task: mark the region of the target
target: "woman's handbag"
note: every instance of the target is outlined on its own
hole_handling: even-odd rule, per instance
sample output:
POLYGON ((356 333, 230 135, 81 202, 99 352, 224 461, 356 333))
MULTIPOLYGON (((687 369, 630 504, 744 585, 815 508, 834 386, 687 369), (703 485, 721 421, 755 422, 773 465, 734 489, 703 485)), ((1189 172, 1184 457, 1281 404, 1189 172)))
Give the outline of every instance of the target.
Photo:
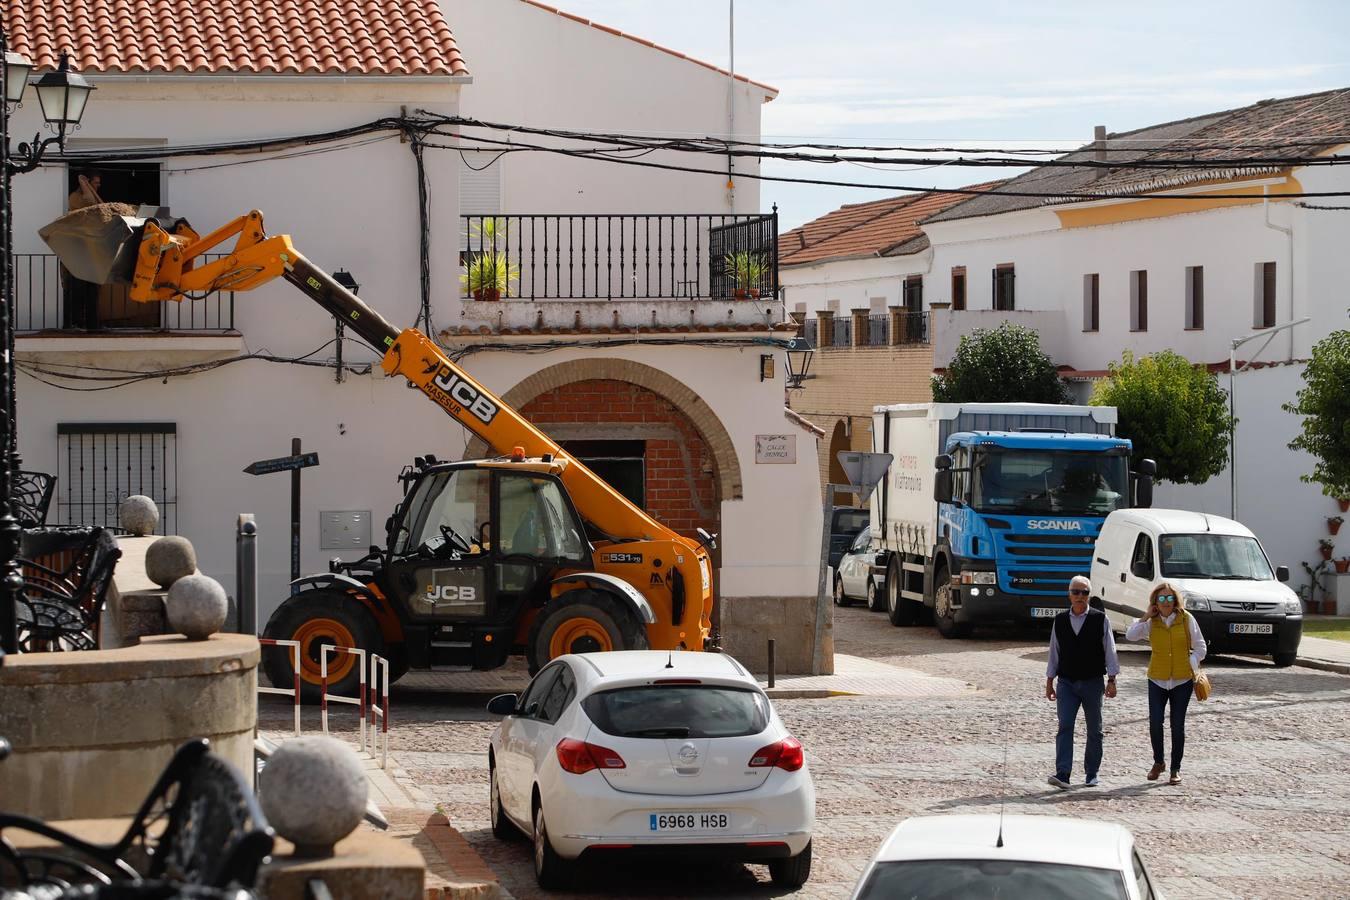
MULTIPOLYGON (((1212 688, 1210 680, 1206 672, 1200 670, 1197 664, 1197 669, 1194 675, 1194 694, 1197 700, 1202 702, 1207 700, 1211 693, 1212 688)), ((1190 637, 1189 623, 1183 623, 1183 626, 1187 628, 1188 646, 1188 653, 1193 653, 1190 637)))

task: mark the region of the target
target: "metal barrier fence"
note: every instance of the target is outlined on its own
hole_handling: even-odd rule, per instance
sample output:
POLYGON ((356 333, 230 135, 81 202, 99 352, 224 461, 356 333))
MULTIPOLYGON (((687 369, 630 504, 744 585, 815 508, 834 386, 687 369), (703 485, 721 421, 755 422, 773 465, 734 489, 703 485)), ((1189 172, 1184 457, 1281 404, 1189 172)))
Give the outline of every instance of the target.
POLYGON ((329 735, 328 706, 330 702, 358 706, 358 748, 374 757, 379 749, 381 770, 387 768, 389 740, 389 660, 373 653, 368 654, 364 649, 325 644, 320 646, 321 704, 322 734, 329 735), (346 653, 356 657, 358 669, 358 695, 354 698, 331 694, 328 689, 328 653, 346 653), (369 658, 369 680, 365 667, 369 658))
POLYGON ((293 697, 294 717, 294 735, 298 737, 301 733, 301 705, 300 645, 298 641, 258 638, 260 645, 267 646, 287 646, 293 649, 291 654, 294 672, 293 688, 265 687, 259 686, 257 691, 261 694, 273 694, 293 697))

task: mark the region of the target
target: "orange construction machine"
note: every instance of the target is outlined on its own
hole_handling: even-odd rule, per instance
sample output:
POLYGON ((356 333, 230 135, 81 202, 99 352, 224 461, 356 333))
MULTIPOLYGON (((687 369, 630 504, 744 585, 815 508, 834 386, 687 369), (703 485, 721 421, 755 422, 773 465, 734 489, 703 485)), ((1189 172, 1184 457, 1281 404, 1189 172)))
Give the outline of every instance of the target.
MULTIPOLYGON (((356 563, 334 563, 333 571, 300 579, 265 627, 266 637, 300 641, 302 680, 311 696, 319 691, 320 644, 358 647, 388 657, 394 678, 412 668, 447 666, 498 667, 514 652, 527 654, 531 671, 564 653, 622 649, 705 649, 710 637, 713 591, 710 556, 715 539, 703 531, 697 540, 679 535, 638 508, 454 363, 430 338, 415 329, 400 330, 295 250, 289 235, 266 235, 261 213, 255 210, 202 238, 182 220, 126 215, 127 209, 105 204, 72 212, 39 232, 73 276, 93 283, 130 283, 130 298, 142 302, 171 301, 213 290, 246 291, 283 277, 379 352, 387 376, 402 376, 501 456, 485 460, 442 462, 423 456, 403 473, 404 496, 387 522, 387 544, 356 563), (209 263, 201 259, 206 252, 229 253, 209 263), (233 250, 219 249, 233 237, 233 250)), ((329 682, 337 691, 356 690, 357 673, 353 655, 330 658, 329 682)), ((292 676, 287 652, 269 652, 264 663, 274 683, 288 683, 292 676)))

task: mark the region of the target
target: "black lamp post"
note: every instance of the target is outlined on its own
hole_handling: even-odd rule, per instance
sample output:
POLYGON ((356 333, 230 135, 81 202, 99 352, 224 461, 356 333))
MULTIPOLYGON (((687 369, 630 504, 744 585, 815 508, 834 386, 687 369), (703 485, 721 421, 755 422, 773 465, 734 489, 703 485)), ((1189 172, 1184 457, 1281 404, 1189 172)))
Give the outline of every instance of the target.
POLYGON ((21 103, 32 63, 20 54, 9 50, 5 30, 0 26, 0 50, 5 58, 0 74, 0 93, 5 97, 0 116, 0 167, 4 193, 0 225, 0 345, 5 349, 0 371, 0 456, 0 577, 0 652, 17 652, 17 604, 24 585, 18 558, 22 530, 12 506, 14 475, 20 464, 17 446, 14 352, 14 298, 12 246, 12 176, 37 169, 49 145, 63 146, 67 129, 77 128, 93 86, 77 73, 70 72, 68 56, 62 53, 57 71, 44 74, 35 85, 44 118, 57 134, 44 140, 37 134, 31 143, 20 143, 16 154, 9 147, 9 118, 11 106, 21 103))
POLYGON ((815 349, 807 338, 803 336, 796 336, 788 343, 785 349, 787 365, 787 371, 786 388, 791 389, 801 389, 806 377, 815 349))

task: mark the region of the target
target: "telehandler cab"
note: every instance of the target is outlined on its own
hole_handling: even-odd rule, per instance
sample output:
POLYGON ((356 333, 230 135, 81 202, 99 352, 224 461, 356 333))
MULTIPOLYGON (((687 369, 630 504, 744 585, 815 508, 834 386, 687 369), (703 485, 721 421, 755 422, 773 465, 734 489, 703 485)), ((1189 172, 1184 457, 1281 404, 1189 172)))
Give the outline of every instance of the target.
MULTIPOLYGON (((461 369, 429 338, 416 329, 400 330, 295 250, 288 235, 265 235, 261 213, 255 210, 202 238, 184 220, 138 216, 115 203, 73 211, 39 232, 73 276, 98 284, 130 284, 130 297, 138 302, 181 301, 185 296, 218 290, 246 291, 283 277, 383 355, 381 365, 387 376, 401 375, 501 456, 453 463, 422 456, 400 476, 405 494, 387 523, 387 543, 356 563, 332 563, 330 572, 299 579, 266 625, 266 637, 300 641, 302 692, 309 698, 320 693, 320 645, 356 647, 388 657, 395 679, 411 668, 458 665, 487 670, 502 665, 512 652, 526 654, 531 673, 559 654, 617 649, 706 649, 710 638, 713 592, 710 552, 715 540, 702 530, 698 540, 678 535, 633 504, 461 369), (232 238, 236 241, 227 256, 208 263, 199 258, 232 238)), ((355 694, 359 676, 352 654, 338 654, 329 658, 329 689, 355 694)), ((272 683, 288 683, 292 677, 288 648, 268 648, 263 661, 272 683)))

